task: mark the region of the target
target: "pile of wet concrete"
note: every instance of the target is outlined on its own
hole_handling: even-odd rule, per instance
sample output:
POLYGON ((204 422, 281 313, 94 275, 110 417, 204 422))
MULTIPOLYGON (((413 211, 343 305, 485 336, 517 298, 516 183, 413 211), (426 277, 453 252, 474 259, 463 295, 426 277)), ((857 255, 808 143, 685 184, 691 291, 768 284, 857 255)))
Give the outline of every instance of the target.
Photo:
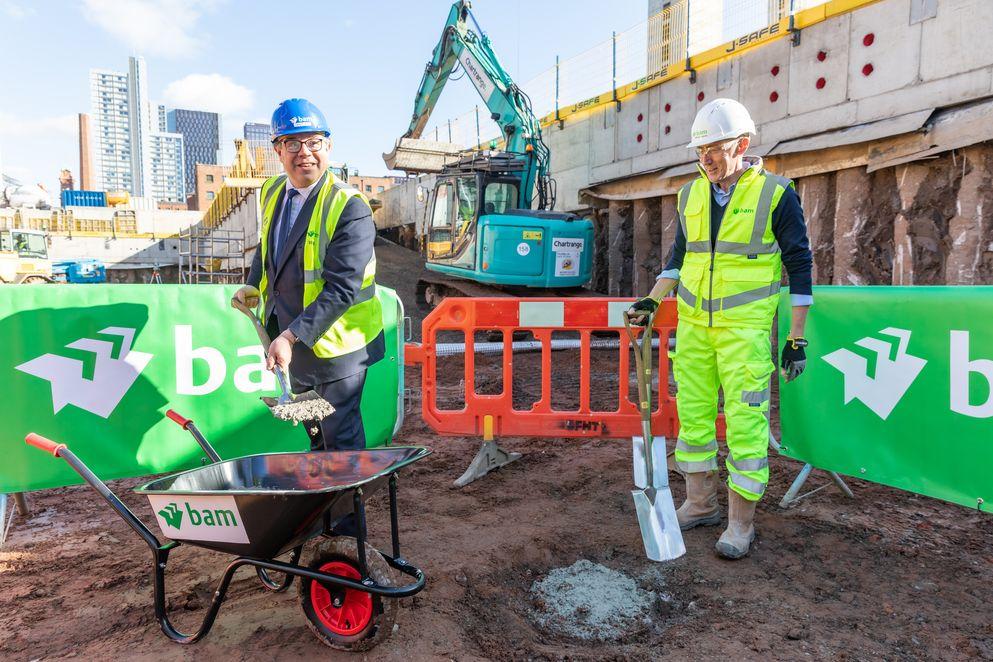
POLYGON ((642 589, 633 578, 619 571, 582 559, 568 567, 554 569, 541 579, 534 582, 529 593, 531 605, 529 616, 535 624, 546 630, 575 639, 600 642, 624 639, 643 631, 651 625, 653 613, 659 601, 669 599, 665 595, 642 589))

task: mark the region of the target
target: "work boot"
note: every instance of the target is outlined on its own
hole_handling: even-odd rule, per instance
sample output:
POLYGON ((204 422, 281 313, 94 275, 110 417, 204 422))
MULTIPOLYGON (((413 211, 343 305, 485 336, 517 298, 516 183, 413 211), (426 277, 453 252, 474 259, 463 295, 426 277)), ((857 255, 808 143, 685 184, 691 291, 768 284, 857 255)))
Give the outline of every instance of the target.
POLYGON ((687 530, 699 526, 710 526, 720 524, 721 516, 717 501, 717 472, 713 471, 685 473, 686 494, 686 500, 676 511, 677 519, 681 530, 687 530))
POLYGON ((734 560, 742 558, 748 554, 750 543, 755 539, 755 534, 753 522, 757 501, 748 500, 733 490, 728 489, 729 503, 728 524, 715 546, 716 553, 723 558, 734 560))

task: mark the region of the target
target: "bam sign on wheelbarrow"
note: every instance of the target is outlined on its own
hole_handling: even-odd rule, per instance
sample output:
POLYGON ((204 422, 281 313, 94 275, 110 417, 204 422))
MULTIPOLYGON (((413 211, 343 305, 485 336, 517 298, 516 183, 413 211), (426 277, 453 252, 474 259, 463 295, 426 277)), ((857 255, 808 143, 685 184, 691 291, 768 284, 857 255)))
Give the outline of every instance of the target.
MULTIPOLYGON (((804 377, 781 387, 783 453, 827 469, 989 511, 993 497, 993 341, 993 287, 818 287, 806 330, 811 347, 804 377)), ((790 319, 781 309, 780 321, 790 319)))
MULTIPOLYGON (((163 418, 163 412, 171 406, 212 427, 221 456, 232 457, 258 452, 304 450, 310 447, 304 429, 273 419, 258 397, 279 393, 273 375, 264 369, 263 352, 252 325, 228 305, 233 286, 93 285, 85 287, 26 286, 0 289, 0 334, 6 340, 0 366, 5 391, 0 410, 6 433, 0 440, 4 460, 0 470, 0 492, 24 491, 78 483, 80 478, 60 462, 39 465, 19 440, 32 430, 53 438, 71 438, 103 480, 196 467, 201 451, 163 418)), ((402 410, 395 406, 402 389, 399 301, 391 290, 379 288, 387 329, 387 357, 370 369, 361 408, 370 447, 389 442, 402 410)))

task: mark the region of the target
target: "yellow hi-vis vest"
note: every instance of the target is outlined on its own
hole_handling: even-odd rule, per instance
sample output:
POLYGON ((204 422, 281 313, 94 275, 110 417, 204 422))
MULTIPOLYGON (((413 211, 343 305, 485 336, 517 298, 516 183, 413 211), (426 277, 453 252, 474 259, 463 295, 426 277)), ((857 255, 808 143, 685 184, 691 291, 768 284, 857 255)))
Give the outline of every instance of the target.
MULTIPOLYGON (((358 191, 337 180, 329 170, 320 188, 314 193, 316 197, 305 240, 303 256, 303 303, 304 309, 313 302, 324 288, 323 263, 329 244, 346 203, 355 196, 368 203, 367 199, 358 191)), ((365 268, 362 284, 352 305, 332 325, 313 346, 313 353, 320 358, 333 358, 361 349, 370 343, 383 331, 382 310, 376 294, 375 272, 376 263, 374 254, 365 268)), ((262 214, 260 246, 263 267, 260 286, 264 324, 272 310, 266 264, 270 231, 280 194, 285 188, 286 174, 267 179, 261 188, 262 214)))
POLYGON ((760 162, 741 174, 726 208, 715 242, 711 236, 711 184, 705 175, 683 186, 677 194, 678 215, 686 241, 686 253, 678 275, 677 304, 679 320, 705 326, 769 328, 777 308, 782 270, 780 249, 772 231, 772 214, 786 188, 792 186, 791 180, 763 171, 760 162))

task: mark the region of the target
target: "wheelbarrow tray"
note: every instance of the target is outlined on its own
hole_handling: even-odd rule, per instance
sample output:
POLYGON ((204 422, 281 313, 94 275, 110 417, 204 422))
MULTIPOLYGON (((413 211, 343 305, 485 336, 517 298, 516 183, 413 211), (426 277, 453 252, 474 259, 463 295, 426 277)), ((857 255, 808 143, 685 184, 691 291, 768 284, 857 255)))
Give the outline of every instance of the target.
POLYGON ((355 490, 361 489, 365 498, 382 487, 393 472, 428 455, 430 451, 422 447, 396 446, 361 450, 258 454, 224 461, 157 479, 134 489, 148 498, 162 534, 175 541, 249 558, 271 559, 322 533, 326 518, 333 522, 353 511, 355 490))

